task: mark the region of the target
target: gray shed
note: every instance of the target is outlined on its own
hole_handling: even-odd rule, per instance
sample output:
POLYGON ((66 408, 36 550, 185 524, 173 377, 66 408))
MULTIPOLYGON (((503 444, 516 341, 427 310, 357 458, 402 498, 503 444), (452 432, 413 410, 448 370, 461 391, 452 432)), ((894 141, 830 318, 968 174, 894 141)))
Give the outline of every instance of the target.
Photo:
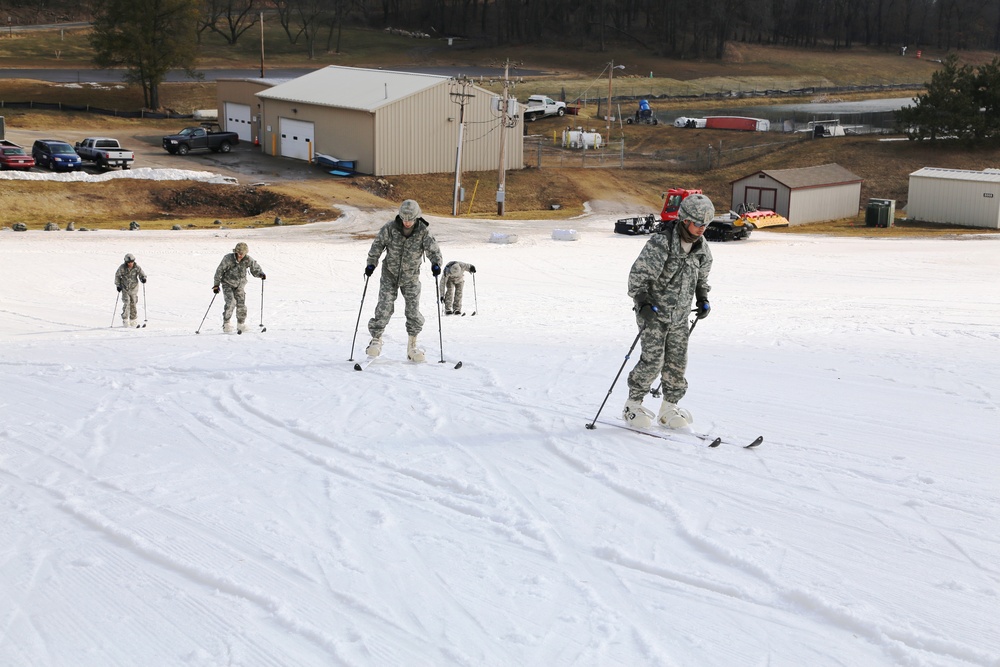
POLYGON ((862 179, 841 166, 830 164, 802 168, 758 171, 731 182, 732 192, 732 207, 734 211, 741 203, 754 204, 759 208, 772 210, 788 219, 790 225, 795 225, 856 216, 859 212, 862 179))
MULTIPOLYGON (((454 172, 459 131, 460 106, 455 101, 453 80, 449 77, 353 67, 330 66, 255 92, 256 102, 248 106, 244 100, 252 85, 261 85, 264 81, 220 82, 219 99, 220 117, 227 118, 229 110, 250 106, 251 126, 259 117, 259 142, 264 153, 311 161, 317 153, 355 162, 356 172, 381 176, 454 172)), ((523 142, 521 130, 508 128, 500 133, 501 116, 495 111, 497 95, 482 88, 471 85, 464 111, 466 124, 462 155, 462 171, 490 171, 500 167, 500 135, 504 135, 504 169, 523 169, 523 142)))
POLYGON ((910 174, 906 214, 909 219, 936 223, 1000 229, 1000 170, 992 169, 978 171, 925 167, 910 174))

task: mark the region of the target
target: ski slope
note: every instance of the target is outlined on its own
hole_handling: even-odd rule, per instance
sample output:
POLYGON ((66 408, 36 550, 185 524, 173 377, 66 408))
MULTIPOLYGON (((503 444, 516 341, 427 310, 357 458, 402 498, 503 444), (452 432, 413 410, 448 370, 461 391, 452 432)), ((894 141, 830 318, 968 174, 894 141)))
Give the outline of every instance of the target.
MULTIPOLYGON (((1000 443, 1000 290, 996 289, 999 237, 923 240, 840 239, 758 232, 748 241, 713 245, 712 313, 691 336, 688 407, 696 429, 731 441, 713 450, 688 435, 664 442, 601 424, 587 431, 636 333, 625 281, 645 238, 611 234, 618 211, 598 211, 572 222, 429 220, 445 256, 477 265, 476 285, 467 280, 463 316, 438 320, 429 267, 423 281, 425 365, 406 362, 401 299, 386 334, 383 356, 362 373, 352 370, 352 339, 361 313, 353 360, 362 360, 378 285, 374 278, 363 303, 365 257, 373 234, 391 213, 350 211, 342 220, 315 225, 232 231, 0 232, 0 664, 24 666, 608 666, 1000 666, 1000 443), (212 298, 212 276, 220 258, 242 239, 269 279, 248 284, 249 332, 239 337, 221 332, 221 296, 195 336, 212 298), (138 330, 119 329, 112 275, 129 251, 149 276, 138 330), (578 230, 579 241, 552 240, 556 228, 578 230), (517 244, 487 243, 497 231, 518 235, 517 244), (757 451, 734 447, 759 435, 766 441, 757 451)), ((624 377, 616 384, 600 419, 616 419, 626 396, 624 377)))

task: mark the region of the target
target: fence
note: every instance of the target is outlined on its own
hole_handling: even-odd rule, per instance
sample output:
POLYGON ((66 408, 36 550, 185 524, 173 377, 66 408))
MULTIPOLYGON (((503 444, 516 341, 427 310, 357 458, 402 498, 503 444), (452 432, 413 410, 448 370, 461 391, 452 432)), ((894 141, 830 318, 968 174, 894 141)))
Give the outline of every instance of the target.
MULTIPOLYGON (((649 153, 625 150, 625 141, 613 141, 598 149, 579 149, 563 148, 540 136, 529 136, 524 139, 524 165, 540 169, 581 168, 637 168, 664 169, 674 171, 701 172, 742 162, 771 153, 784 147, 792 145, 796 140, 771 142, 728 148, 709 146, 693 151, 683 151, 666 149, 658 150, 649 153)), ((802 135, 798 140, 809 140, 809 135, 802 135)))
POLYGON ((170 111, 156 112, 143 109, 137 110, 128 110, 106 109, 89 105, 74 105, 61 103, 29 102, 9 102, 0 100, 0 108, 53 110, 82 112, 128 118, 171 119, 171 118, 184 119, 193 118, 193 114, 180 114, 170 111))

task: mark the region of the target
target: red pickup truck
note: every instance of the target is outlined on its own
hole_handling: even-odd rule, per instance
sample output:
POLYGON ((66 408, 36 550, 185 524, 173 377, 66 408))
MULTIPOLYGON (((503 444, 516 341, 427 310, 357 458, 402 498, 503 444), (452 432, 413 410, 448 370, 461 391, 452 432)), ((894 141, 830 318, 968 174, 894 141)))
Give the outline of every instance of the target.
POLYGON ((35 166, 35 159, 20 146, 7 140, 0 140, 0 169, 25 170, 29 170, 35 166))

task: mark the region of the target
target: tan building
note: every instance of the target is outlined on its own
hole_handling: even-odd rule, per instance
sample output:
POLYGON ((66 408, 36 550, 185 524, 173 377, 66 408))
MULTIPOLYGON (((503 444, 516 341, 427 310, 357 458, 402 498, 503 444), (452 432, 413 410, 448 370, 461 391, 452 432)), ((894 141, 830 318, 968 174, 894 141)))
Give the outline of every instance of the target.
MULTIPOLYGON (((317 153, 354 162, 356 172, 381 176, 408 174, 454 172, 461 109, 452 93, 461 91, 450 77, 372 69, 332 66, 269 87, 262 79, 219 81, 219 114, 226 128, 238 127, 248 115, 250 127, 265 153, 310 161, 317 153), (257 99, 248 103, 249 93, 257 99)), ((465 127, 462 156, 462 171, 492 170, 500 167, 500 138, 503 134, 505 170, 523 168, 522 132, 518 126, 500 131, 501 115, 495 110, 497 95, 472 85, 464 109, 465 127)))
POLYGON ((788 219, 790 225, 831 220, 857 216, 859 211, 862 179, 837 164, 827 164, 812 167, 776 170, 762 170, 731 182, 732 192, 732 207, 734 211, 741 203, 754 204, 759 208, 772 210, 788 219))
POLYGON ((288 81, 288 79, 250 78, 246 79, 221 79, 217 81, 217 103, 219 123, 224 130, 237 132, 241 141, 259 144, 262 103, 257 97, 258 93, 288 81))
POLYGON ((926 167, 910 174, 906 210, 907 218, 927 222, 1000 229, 1000 170, 992 169, 977 171, 926 167))

